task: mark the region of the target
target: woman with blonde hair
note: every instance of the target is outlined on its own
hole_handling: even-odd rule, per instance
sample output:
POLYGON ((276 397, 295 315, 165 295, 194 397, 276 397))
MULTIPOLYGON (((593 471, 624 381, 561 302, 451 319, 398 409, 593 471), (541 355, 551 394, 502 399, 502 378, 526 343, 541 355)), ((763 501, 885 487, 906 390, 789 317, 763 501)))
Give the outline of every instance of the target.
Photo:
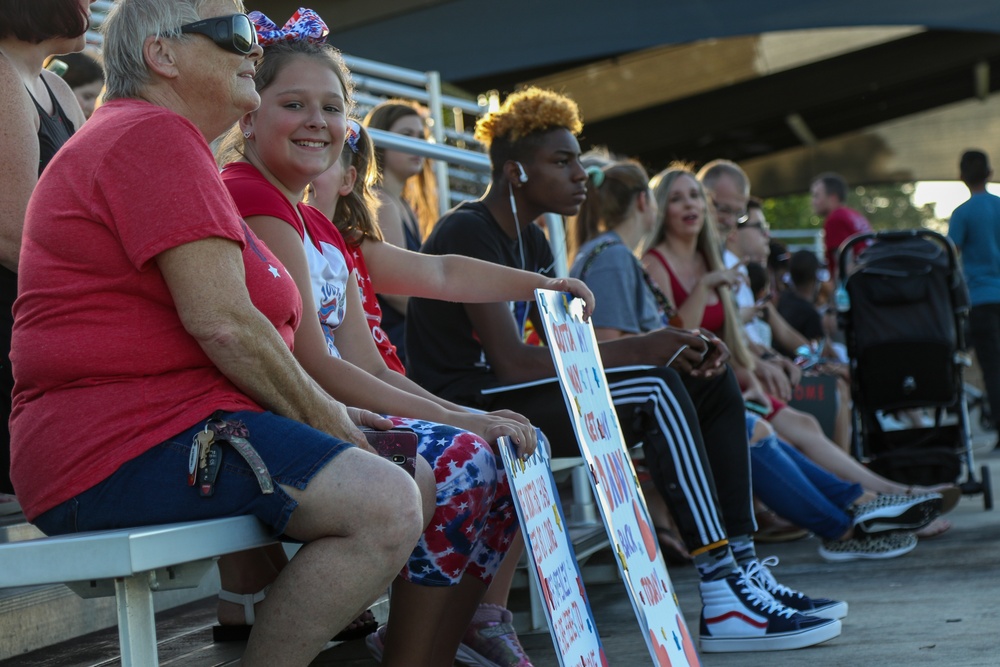
POLYGON ((663 218, 643 259, 643 264, 651 278, 676 308, 677 325, 687 327, 703 327, 718 334, 730 349, 732 361, 740 368, 753 371, 754 361, 743 337, 739 333, 742 329, 731 291, 743 281, 743 276, 735 269, 726 269, 719 252, 720 244, 705 191, 693 172, 684 165, 674 163, 653 178, 650 184, 663 218))
MULTIPOLYGON (((418 155, 376 147, 375 156, 377 171, 376 192, 379 204, 376 214, 385 242, 416 252, 439 215, 438 198, 432 163, 418 155)), ((368 127, 418 139, 428 139, 427 110, 411 100, 391 99, 378 104, 366 116, 362 124, 368 127)), ((380 293, 379 300, 383 314, 383 329, 397 349, 398 357, 405 363, 405 321, 408 295, 380 293)))

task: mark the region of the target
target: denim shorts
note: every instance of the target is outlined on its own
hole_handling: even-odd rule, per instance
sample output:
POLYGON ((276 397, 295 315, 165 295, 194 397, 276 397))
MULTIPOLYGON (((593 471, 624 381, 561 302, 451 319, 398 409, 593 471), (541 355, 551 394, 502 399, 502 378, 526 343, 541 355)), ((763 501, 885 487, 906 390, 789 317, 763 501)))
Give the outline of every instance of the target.
POLYGON ((104 481, 38 516, 34 524, 48 535, 162 524, 246 515, 254 515, 270 528, 276 538, 283 534, 292 513, 298 505, 279 485, 305 489, 313 477, 338 454, 353 446, 301 423, 266 412, 223 413, 223 419, 241 421, 249 430, 248 439, 264 461, 275 484, 273 493, 264 495, 253 471, 239 453, 228 444, 221 445, 222 461, 212 496, 202 497, 197 486, 188 486, 188 464, 194 435, 205 428, 204 420, 124 464, 104 481))

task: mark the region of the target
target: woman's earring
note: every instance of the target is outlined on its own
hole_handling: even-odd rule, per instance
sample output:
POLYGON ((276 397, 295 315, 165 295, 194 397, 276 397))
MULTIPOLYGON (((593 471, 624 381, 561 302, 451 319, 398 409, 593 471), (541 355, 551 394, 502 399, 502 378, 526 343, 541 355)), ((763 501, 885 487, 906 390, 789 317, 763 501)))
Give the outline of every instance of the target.
POLYGON ((250 139, 253 135, 252 131, 248 130, 247 130, 243 132, 243 135, 245 139, 250 139))

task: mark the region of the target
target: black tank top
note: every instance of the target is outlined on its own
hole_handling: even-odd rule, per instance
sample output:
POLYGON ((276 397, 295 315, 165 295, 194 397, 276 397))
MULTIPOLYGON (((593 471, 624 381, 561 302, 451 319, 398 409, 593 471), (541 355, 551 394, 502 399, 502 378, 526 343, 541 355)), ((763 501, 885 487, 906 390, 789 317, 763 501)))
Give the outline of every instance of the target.
MULTIPOLYGON (((39 166, 38 171, 39 177, 57 151, 70 137, 74 132, 74 126, 56 99, 44 78, 42 80, 52 104, 53 112, 50 116, 28 91, 38 113, 40 122, 37 135, 39 144, 39 166)), ((13 322, 9 312, 17 293, 16 275, 5 267, 0 267, 0 343, 2 358, 0 364, 6 365, 6 356, 9 349, 10 328, 13 322)), ((0 390, 2 390, 2 381, 0 381, 0 390)))
POLYGON ((39 176, 60 147, 67 142, 74 131, 74 127, 53 94, 46 81, 42 77, 42 82, 45 87, 54 110, 51 115, 47 114, 39 103, 31 96, 39 116, 40 123, 38 132, 39 150, 39 176))
MULTIPOLYGON (((5 267, 0 266, 0 423, 0 492, 14 493, 9 477, 10 449, 9 434, 6 424, 10 416, 12 405, 13 378, 9 358, 13 321, 11 309, 17 294, 17 275, 5 267)), ((53 114, 49 116, 28 91, 38 112, 40 121, 38 136, 40 155, 38 173, 40 175, 59 148, 67 141, 74 131, 74 127, 57 101, 44 78, 42 80, 52 102, 53 114)))

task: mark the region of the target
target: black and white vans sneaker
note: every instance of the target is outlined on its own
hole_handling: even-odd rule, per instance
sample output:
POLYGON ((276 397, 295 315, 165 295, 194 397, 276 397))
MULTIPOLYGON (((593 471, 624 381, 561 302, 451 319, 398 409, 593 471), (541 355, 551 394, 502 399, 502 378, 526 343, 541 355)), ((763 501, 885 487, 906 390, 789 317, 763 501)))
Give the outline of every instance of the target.
POLYGON ((839 636, 841 632, 841 622, 802 614, 776 600, 742 571, 738 571, 721 580, 701 582, 700 588, 703 605, 700 626, 700 643, 702 652, 747 652, 798 649, 821 643, 839 636))
POLYGON ((785 585, 778 582, 769 568, 778 565, 779 561, 777 557, 772 556, 762 560, 754 560, 744 567, 746 574, 760 587, 770 593, 775 600, 801 613, 819 618, 832 619, 841 619, 847 616, 848 610, 847 602, 823 598, 810 597, 785 585))

